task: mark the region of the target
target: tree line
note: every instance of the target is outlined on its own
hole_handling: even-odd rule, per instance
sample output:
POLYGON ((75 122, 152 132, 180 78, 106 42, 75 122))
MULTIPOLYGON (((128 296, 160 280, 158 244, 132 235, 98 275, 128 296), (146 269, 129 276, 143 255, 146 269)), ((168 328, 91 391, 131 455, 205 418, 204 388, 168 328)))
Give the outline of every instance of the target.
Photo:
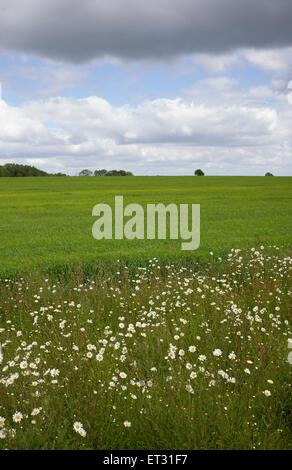
POLYGON ((40 170, 33 166, 28 165, 16 164, 12 163, 8 163, 0 167, 0 177, 18 177, 41 176, 66 176, 66 175, 62 173, 50 174, 44 171, 40 170))
POLYGON ((85 169, 79 172, 79 176, 135 176, 130 171, 120 170, 113 170, 107 171, 106 169, 96 170, 94 172, 88 169, 85 169))

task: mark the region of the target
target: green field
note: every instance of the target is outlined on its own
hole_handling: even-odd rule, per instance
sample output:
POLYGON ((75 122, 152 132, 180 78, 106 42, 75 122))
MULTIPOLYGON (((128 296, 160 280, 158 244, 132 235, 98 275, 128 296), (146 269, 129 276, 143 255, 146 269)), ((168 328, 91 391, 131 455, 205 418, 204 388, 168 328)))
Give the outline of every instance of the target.
POLYGON ((0 202, 1 212, 0 235, 1 239, 0 252, 1 265, 0 276, 14 276, 20 272, 29 272, 40 269, 63 272, 65 265, 82 263, 83 267, 93 273, 99 261, 110 264, 113 259, 125 259, 129 265, 140 265, 151 257, 156 257, 162 262, 169 258, 195 257, 200 260, 207 259, 211 250, 215 256, 225 255, 229 249, 257 245, 259 239, 265 244, 276 244, 287 248, 291 246, 292 218, 292 177, 158 177, 84 177, 0 178, 0 202), (98 203, 106 203, 113 206, 115 195, 124 195, 124 205, 134 202, 146 207, 147 203, 201 204, 201 243, 199 249, 191 252, 180 250, 181 240, 106 240, 98 241, 93 238, 91 231, 94 219, 91 214, 93 206, 98 203))

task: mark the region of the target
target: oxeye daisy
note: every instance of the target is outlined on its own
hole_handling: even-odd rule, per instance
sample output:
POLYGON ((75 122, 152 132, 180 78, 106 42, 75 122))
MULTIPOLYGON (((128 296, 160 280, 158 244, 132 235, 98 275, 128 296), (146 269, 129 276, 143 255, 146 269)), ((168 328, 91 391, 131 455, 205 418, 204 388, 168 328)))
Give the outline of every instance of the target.
POLYGON ((213 355, 218 357, 222 355, 222 351, 220 349, 216 349, 213 351, 213 355))
POLYGON ((198 358, 199 360, 203 362, 204 361, 206 360, 206 356, 204 355, 200 355, 198 358))
POLYGON ((40 413, 40 408, 34 408, 32 412, 31 413, 32 416, 36 416, 37 415, 40 413))
POLYGON ((21 412, 17 412, 15 413, 14 413, 13 417, 13 421, 17 423, 18 423, 22 420, 23 416, 21 412))
POLYGON ((123 425, 124 423, 124 427, 131 427, 131 422, 126 420, 127 421, 124 421, 123 425))
POLYGON ((83 430, 83 426, 81 422, 75 422, 73 425, 73 429, 77 432, 79 433, 82 428, 83 430))
POLYGON ((271 392, 268 390, 266 390, 262 393, 264 393, 266 397, 267 397, 271 396, 271 392))
POLYGON ((234 352, 231 352, 228 356, 229 359, 234 360, 236 359, 236 356, 234 352))
POLYGON ((101 354, 97 354, 96 356, 96 360, 100 362, 103 360, 103 355, 101 354))
POLYGON ((5 423, 5 418, 0 416, 0 427, 3 427, 5 423))
POLYGON ((195 352, 196 351, 196 347, 192 345, 193 346, 189 346, 188 350, 190 351, 188 352, 195 352))

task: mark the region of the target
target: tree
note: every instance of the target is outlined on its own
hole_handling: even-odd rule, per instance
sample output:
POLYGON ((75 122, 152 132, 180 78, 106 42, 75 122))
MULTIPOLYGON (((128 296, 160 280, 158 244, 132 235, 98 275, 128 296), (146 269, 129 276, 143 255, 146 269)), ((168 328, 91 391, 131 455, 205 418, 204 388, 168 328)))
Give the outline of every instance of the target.
POLYGON ((91 170, 87 169, 83 169, 83 170, 79 172, 79 176, 92 176, 93 174, 91 170))
POLYGON ((267 176, 274 176, 272 173, 268 172, 264 175, 267 176))
POLYGON ((99 170, 95 170, 94 172, 94 176, 106 176, 107 172, 107 170, 106 169, 103 169, 99 170))
POLYGON ((123 170, 111 170, 106 173, 106 176, 133 176, 133 174, 131 172, 123 170))
POLYGON ((204 176, 204 172, 200 169, 196 169, 198 170, 195 170, 194 175, 199 176, 204 176))
POLYGON ((66 174, 61 173, 51 174, 41 170, 29 165, 16 164, 12 163, 8 163, 3 166, 0 166, 0 177, 28 177, 35 176, 33 177, 48 176, 66 176, 66 174))
POLYGON ((3 166, 0 167, 0 176, 5 177, 17 177, 38 176, 49 176, 49 174, 32 166, 19 164, 9 163, 8 163, 3 166))

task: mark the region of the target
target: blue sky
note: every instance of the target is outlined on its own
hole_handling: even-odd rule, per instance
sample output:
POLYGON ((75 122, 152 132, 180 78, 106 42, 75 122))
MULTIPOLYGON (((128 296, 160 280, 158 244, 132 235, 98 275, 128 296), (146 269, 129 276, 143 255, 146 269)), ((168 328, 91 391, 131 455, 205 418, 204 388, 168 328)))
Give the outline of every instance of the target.
POLYGON ((192 174, 197 167, 203 168, 207 174, 263 174, 268 170, 280 175, 291 175, 291 105, 288 101, 288 83, 292 78, 292 37, 288 20, 292 18, 292 8, 283 0, 273 4, 271 13, 265 6, 271 6, 270 0, 258 0, 256 6, 249 0, 238 0, 236 10, 231 0, 179 1, 169 0, 167 13, 164 0, 151 1, 146 5, 128 0, 109 0, 106 7, 95 1, 74 2, 76 10, 69 9, 69 0, 51 1, 27 0, 26 8, 21 0, 0 1, 6 8, 6 17, 0 18, 0 81, 2 85, 2 100, 0 104, 0 165, 8 162, 29 163, 48 171, 76 174, 83 168, 127 169, 136 174, 192 174), (57 14, 59 8, 64 17, 63 23, 57 14), (122 11, 130 3, 132 10, 122 11))
MULTIPOLYGON (((163 98, 174 99, 181 95, 182 91, 191 87, 196 81, 221 76, 220 72, 206 72, 203 66, 186 57, 176 59, 170 62, 134 63, 106 63, 98 64, 94 63, 83 65, 71 66, 72 75, 62 80, 57 74, 67 70, 67 66, 63 64, 53 64, 34 57, 23 57, 18 53, 0 55, 0 75, 6 102, 14 106, 19 106, 25 101, 45 97, 53 97, 58 90, 58 96, 71 97, 77 99, 93 95, 100 96, 116 106, 128 104, 133 106, 144 100, 163 98)), ((228 67, 228 76, 239 81, 238 87, 243 89, 254 86, 269 84, 269 73, 251 64, 247 61, 242 60, 240 64, 228 67)))

